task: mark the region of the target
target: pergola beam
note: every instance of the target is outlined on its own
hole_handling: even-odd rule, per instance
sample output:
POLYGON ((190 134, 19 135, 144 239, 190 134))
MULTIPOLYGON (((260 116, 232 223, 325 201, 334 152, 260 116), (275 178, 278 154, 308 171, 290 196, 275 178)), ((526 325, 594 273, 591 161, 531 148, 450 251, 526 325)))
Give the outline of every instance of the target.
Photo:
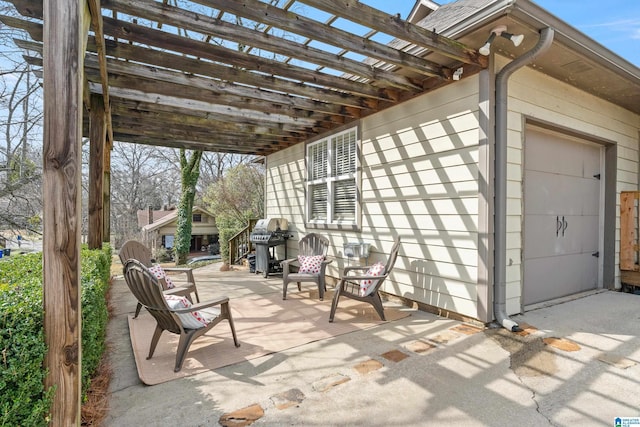
MULTIPOLYGON (((351 87, 351 80, 297 66, 282 63, 275 60, 227 48, 210 43, 200 41, 126 22, 104 17, 104 27, 105 33, 114 37, 171 51, 184 53, 216 62, 231 62, 242 69, 258 71, 270 74, 277 75, 302 81, 313 82, 319 85, 339 88, 343 86, 346 91, 351 87)), ((408 79, 401 76, 395 76, 385 80, 385 73, 381 70, 376 70, 375 86, 382 87, 389 87, 409 91, 418 91, 422 88, 408 79)))
MULTIPOLYGON (((174 71, 156 69, 152 67, 109 59, 108 64, 111 75, 111 82, 114 87, 128 88, 206 101, 215 98, 220 104, 246 108, 249 103, 253 109, 270 113, 285 113, 291 117, 319 117, 314 113, 321 113, 335 115, 353 116, 352 112, 342 106, 315 100, 272 92, 203 77, 196 76, 174 71)), ((97 70, 98 65, 95 58, 87 57, 85 63, 90 81, 99 82, 101 77, 97 70)))
MULTIPOLYGON (((249 120, 261 121, 265 123, 281 123, 304 126, 312 126, 316 124, 316 120, 302 117, 290 117, 283 114, 269 113, 236 107, 229 107, 210 102, 193 99, 181 98, 176 96, 146 92, 139 90, 113 87, 111 91, 113 97, 123 98, 135 101, 140 101, 154 103, 179 107, 185 109, 191 109, 209 112, 214 114, 218 114, 222 116, 242 118, 249 120)), ((101 93, 101 87, 95 83, 90 83, 92 93, 101 93)))
POLYGON ((486 58, 478 54, 476 50, 468 48, 462 44, 442 36, 392 15, 387 14, 356 0, 297 0, 308 5, 367 27, 375 29, 439 53, 461 62, 482 66, 486 66, 486 58))
MULTIPOLYGON (((225 22, 220 19, 211 18, 175 7, 150 0, 107 0, 105 5, 135 16, 143 16, 178 27, 227 40, 231 39, 243 44, 278 54, 287 55, 298 59, 356 75, 374 81, 379 77, 402 85, 406 84, 399 75, 378 69, 373 69, 365 64, 318 49, 284 38, 272 37, 263 32, 225 22)), ((378 59, 408 68, 425 75, 447 77, 441 65, 392 49, 387 46, 371 43, 380 51, 378 59)), ((329 43, 346 36, 343 31, 323 24, 314 23, 313 36, 319 39, 325 35, 329 43)), ((226 10, 229 6, 221 6, 217 2, 214 7, 222 7, 226 10)), ((312 29, 307 25, 306 30, 311 33, 312 29)), ((256 4, 247 4, 248 8, 256 4)), ((237 13, 238 8, 232 10, 237 13)), ((282 9, 276 8, 281 13, 282 9)))
POLYGON ((99 66, 101 81, 103 88, 103 106, 105 114, 106 126, 106 134, 108 141, 113 142, 113 135, 111 121, 111 109, 108 90, 109 84, 107 72, 107 67, 104 44, 103 21, 101 11, 100 0, 87 0, 91 16, 91 21, 94 31, 95 36, 94 37, 96 47, 96 51, 99 59, 99 66))
POLYGON ((315 40, 335 46, 344 48, 367 57, 374 58, 382 62, 412 69, 426 75, 438 75, 446 79, 442 66, 372 40, 366 39, 338 28, 332 27, 257 0, 220 1, 216 0, 193 0, 200 4, 235 14, 239 16, 315 40))

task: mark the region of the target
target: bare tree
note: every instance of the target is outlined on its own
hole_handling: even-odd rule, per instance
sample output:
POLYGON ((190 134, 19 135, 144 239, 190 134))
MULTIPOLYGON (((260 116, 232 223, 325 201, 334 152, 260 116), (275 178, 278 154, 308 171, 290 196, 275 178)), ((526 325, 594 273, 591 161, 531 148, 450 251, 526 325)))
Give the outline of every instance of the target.
POLYGON ((226 171, 240 164, 251 162, 256 157, 254 156, 242 155, 230 153, 208 152, 204 152, 201 162, 201 172, 198 187, 199 192, 202 193, 212 184, 221 179, 226 171))
POLYGON ((136 211, 146 209, 150 206, 157 209, 166 204, 167 196, 171 196, 171 191, 167 191, 168 184, 176 181, 177 177, 157 148, 150 146, 122 143, 115 143, 113 148, 111 166, 111 227, 115 239, 114 243, 118 246, 127 239, 138 237, 139 233, 136 211))
MULTIPOLYGON (((42 162, 41 151, 42 117, 41 87, 38 79, 24 60, 21 52, 15 46, 13 39, 25 36, 19 31, 4 26, 0 28, 0 102, 0 228, 13 230, 13 234, 20 234, 24 230, 40 233, 42 202, 41 190, 42 162)), ((12 15, 17 14, 14 9, 3 3, 0 7, 0 13, 12 15)), ((10 235, 5 237, 14 238, 10 235)))

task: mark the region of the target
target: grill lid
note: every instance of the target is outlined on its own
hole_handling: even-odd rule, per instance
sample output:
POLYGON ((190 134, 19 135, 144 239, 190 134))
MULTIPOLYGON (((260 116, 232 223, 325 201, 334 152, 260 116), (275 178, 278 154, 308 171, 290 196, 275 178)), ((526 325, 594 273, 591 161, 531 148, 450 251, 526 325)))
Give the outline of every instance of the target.
POLYGON ((288 220, 283 218, 265 218, 257 221, 257 222, 253 230, 253 233, 265 234, 280 231, 288 231, 288 220))

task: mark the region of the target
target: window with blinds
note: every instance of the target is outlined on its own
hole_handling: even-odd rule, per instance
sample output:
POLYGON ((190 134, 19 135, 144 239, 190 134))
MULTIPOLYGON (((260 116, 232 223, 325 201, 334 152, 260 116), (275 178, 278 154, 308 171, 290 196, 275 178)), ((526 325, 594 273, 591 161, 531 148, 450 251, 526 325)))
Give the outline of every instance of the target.
POLYGON ((308 161, 309 169, 309 175, 308 179, 311 181, 322 179, 327 177, 328 173, 327 168, 328 170, 328 154, 327 141, 321 141, 309 146, 309 163, 308 161))
POLYGON ((355 128, 307 145, 307 217, 309 222, 325 224, 356 224, 357 188, 356 180, 357 162, 357 132, 355 128))
POLYGON ((313 221, 326 221, 327 217, 328 195, 327 184, 318 184, 310 186, 310 200, 311 204, 310 211, 310 219, 313 221))
POLYGON ((340 221, 355 221, 356 190, 355 179, 349 179, 334 182, 334 188, 333 219, 340 221))

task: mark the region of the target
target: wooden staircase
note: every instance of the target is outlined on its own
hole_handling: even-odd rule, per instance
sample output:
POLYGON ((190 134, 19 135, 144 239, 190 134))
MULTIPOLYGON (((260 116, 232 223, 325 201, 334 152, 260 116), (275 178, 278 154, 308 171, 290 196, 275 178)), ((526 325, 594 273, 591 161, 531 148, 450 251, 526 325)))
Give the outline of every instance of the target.
POLYGON ((250 235, 258 220, 256 219, 251 219, 246 227, 229 239, 228 243, 229 253, 229 264, 241 264, 243 259, 254 250, 250 241, 250 235))

